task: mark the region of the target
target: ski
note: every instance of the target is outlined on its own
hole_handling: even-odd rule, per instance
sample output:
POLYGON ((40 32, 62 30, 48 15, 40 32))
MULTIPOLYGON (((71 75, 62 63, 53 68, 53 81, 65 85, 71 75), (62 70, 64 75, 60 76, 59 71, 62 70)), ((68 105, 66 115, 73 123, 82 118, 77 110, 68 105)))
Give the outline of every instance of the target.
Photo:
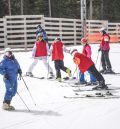
POLYGON ((23 77, 27 77, 39 79, 45 79, 45 77, 43 77, 31 76, 24 75, 23 77))
POLYGON ((77 96, 64 96, 64 98, 69 99, 79 99, 77 98, 81 99, 79 98, 84 99, 82 98, 87 99, 116 99, 120 98, 120 96, 119 95, 107 96, 102 95, 104 96, 91 95, 87 94, 89 95, 77 96))
POLYGON ((120 75, 119 71, 118 73, 116 72, 112 72, 114 73, 101 73, 104 75, 120 75))
POLYGON ((120 98, 120 95, 116 95, 112 93, 109 91, 105 92, 104 93, 102 92, 97 92, 93 93, 89 94, 91 93, 87 94, 89 93, 83 94, 81 94, 75 93, 75 96, 64 96, 64 98, 82 98, 95 99, 109 99, 116 98, 120 98))
POLYGON ((91 91, 109 91, 116 90, 120 90, 120 87, 114 87, 112 88, 102 89, 96 90, 90 89, 86 89, 80 88, 82 89, 73 90, 74 92, 78 92, 91 91))

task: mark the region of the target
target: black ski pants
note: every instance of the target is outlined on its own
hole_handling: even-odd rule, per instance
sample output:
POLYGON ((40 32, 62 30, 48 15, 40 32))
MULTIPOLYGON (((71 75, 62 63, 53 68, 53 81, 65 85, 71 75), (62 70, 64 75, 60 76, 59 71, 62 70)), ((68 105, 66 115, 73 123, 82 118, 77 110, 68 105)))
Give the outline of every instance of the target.
POLYGON ((54 63, 56 71, 56 78, 61 78, 61 71, 59 70, 63 70, 65 73, 68 68, 64 66, 64 64, 63 60, 55 60, 54 63))
POLYGON ((102 75, 100 74, 102 73, 99 73, 95 66, 96 65, 93 65, 88 69, 92 75, 96 78, 98 82, 102 82, 105 83, 105 81, 102 75))
POLYGON ((110 69, 111 69, 111 65, 109 57, 109 50, 102 50, 101 53, 101 61, 103 70, 110 69))

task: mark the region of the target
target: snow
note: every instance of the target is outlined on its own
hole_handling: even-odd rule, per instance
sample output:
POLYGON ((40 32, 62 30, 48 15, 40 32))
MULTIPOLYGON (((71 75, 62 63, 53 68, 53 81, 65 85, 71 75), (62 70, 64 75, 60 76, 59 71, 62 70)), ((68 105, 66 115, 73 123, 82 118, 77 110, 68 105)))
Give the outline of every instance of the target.
MULTIPOLYGON (((17 94, 13 99, 12 104, 17 109, 11 112, 2 110, 2 108, 0 108, 0 125, 0 129, 53 129, 114 129, 120 129, 120 99, 66 99, 62 96, 66 95, 70 96, 74 95, 73 88, 71 87, 62 87, 63 83, 60 83, 56 81, 50 81, 46 79, 41 80, 33 78, 23 77, 26 83, 33 98, 32 100, 29 93, 24 84, 22 80, 18 82, 18 92, 22 98, 29 108, 30 113, 24 104, 21 100, 17 94)), ((120 72, 120 62, 119 58, 120 54, 120 44, 111 44, 110 57, 111 62, 113 67, 113 71, 120 72)), ((31 52, 15 52, 14 54, 18 60, 20 64, 23 71, 23 75, 24 75, 28 67, 32 61, 31 52)), ((106 83, 111 83, 113 87, 120 87, 120 76, 116 75, 104 75, 106 83)), ((47 72, 41 62, 39 62, 33 71, 34 75, 39 76, 43 76, 47 77, 47 72)), ((64 60, 65 66, 69 67, 74 73, 76 67, 73 62, 72 58, 69 54, 65 54, 65 58, 64 60)), ((2 80, 2 76, 0 76, 0 107, 2 107, 2 102, 4 95, 5 90, 4 88, 4 84, 2 80)), ((92 58, 95 63, 97 58, 98 52, 98 45, 91 45, 92 49, 92 58)), ((96 65, 97 69, 100 69, 100 52, 99 57, 96 65)), ((54 65, 50 57, 49 62, 54 70, 54 65)), ((76 46, 71 48, 76 48, 81 52, 81 46, 76 46)), ((66 74, 62 72, 62 77, 66 76, 66 74)), ((88 74, 86 74, 86 78, 89 80, 88 74)), ((119 95, 120 93, 118 90, 117 94, 119 95)), ((3 55, 1 55, 0 60, 1 60, 3 55)), ((74 75, 77 76, 77 71, 74 75)), ((55 69, 54 72, 55 74, 55 69)))

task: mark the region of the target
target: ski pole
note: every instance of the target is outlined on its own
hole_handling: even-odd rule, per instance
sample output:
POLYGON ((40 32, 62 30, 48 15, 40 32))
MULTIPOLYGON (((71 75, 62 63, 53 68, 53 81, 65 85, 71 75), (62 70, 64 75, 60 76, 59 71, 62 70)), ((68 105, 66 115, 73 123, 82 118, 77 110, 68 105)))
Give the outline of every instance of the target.
POLYGON ((77 65, 72 75, 73 78, 75 74, 75 73, 77 70, 77 65))
POLYGON ((100 51, 98 51, 98 52, 95 64, 97 65, 97 63, 100 51))
POLYGON ((28 87, 25 81, 21 75, 21 77, 30 95, 34 105, 36 106, 36 104, 32 96, 31 92, 30 92, 28 87))
POLYGON ((27 105, 22 98, 18 92, 17 93, 21 100, 24 104, 30 113, 30 110, 27 105))
POLYGON ((49 78, 49 55, 48 58, 48 69, 47 78, 49 78))

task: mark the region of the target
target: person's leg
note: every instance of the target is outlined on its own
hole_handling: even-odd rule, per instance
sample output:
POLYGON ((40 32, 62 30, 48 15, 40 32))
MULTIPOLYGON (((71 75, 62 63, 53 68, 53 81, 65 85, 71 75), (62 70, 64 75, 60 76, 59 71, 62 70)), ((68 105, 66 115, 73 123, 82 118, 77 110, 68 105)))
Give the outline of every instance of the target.
POLYGON ((95 66, 96 65, 92 65, 88 70, 92 73, 90 74, 94 74, 93 75, 97 80, 99 83, 99 87, 102 88, 107 88, 106 84, 105 86, 105 81, 103 77, 98 71, 95 66))
POLYGON ((99 72, 103 73, 104 73, 104 72, 106 69, 105 56, 105 54, 103 50, 101 52, 101 58, 102 70, 99 72))
POLYGON ((4 97, 3 106, 2 108, 5 110, 14 110, 16 109, 12 106, 10 106, 11 101, 13 96, 14 88, 14 84, 11 80, 11 83, 10 80, 5 80, 4 83, 5 81, 6 92, 4 97))
POLYGON ((47 61, 47 57, 43 58, 42 59, 43 63, 46 69, 50 74, 51 76, 55 76, 53 74, 53 70, 47 61))
POLYGON ((106 67, 107 65, 107 70, 111 70, 112 69, 111 64, 109 57, 109 50, 104 52, 106 67))
POLYGON ((63 60, 60 60, 60 69, 67 73, 70 78, 71 74, 71 70, 65 66, 64 67, 64 63, 63 60))
POLYGON ((79 70, 79 78, 80 84, 86 84, 85 77, 84 73, 81 73, 79 70))
POLYGON ((33 76, 32 71, 34 67, 35 67, 38 62, 38 59, 34 59, 32 63, 29 67, 27 73, 26 71, 26 75, 31 76, 33 76))
POLYGON ((90 74, 90 82, 92 83, 96 83, 97 80, 96 79, 93 75, 93 73, 92 75, 90 71, 87 72, 90 74))
POLYGON ((61 77, 60 67, 59 62, 60 64, 59 60, 55 60, 54 62, 56 73, 56 79, 61 79, 61 77))

